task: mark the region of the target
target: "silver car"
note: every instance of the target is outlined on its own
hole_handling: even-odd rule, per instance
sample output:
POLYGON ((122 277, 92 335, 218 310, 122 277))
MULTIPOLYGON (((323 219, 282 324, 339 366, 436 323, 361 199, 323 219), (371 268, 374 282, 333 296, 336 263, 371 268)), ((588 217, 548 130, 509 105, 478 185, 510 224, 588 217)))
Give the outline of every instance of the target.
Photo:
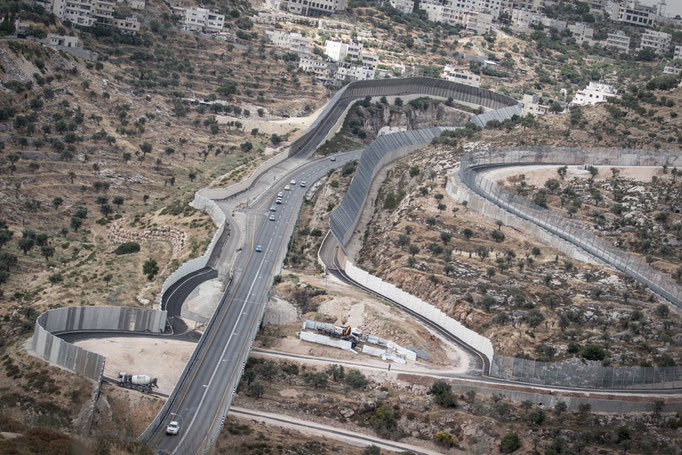
POLYGON ((269 218, 270 221, 275 221, 275 219, 276 219, 274 214, 271 214, 269 218))
POLYGON ((276 211, 276 207, 275 206, 271 206, 270 209, 271 212, 275 212, 276 211))
POLYGON ((178 421, 171 421, 167 427, 166 429, 166 433, 170 435, 177 435, 179 431, 180 425, 178 421))

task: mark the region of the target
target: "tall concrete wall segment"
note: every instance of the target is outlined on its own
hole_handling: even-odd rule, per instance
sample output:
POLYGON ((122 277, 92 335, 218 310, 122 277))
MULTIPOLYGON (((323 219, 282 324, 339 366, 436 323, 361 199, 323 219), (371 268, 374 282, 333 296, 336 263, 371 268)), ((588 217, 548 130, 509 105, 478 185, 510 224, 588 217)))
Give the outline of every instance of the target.
POLYGON ((83 331, 82 332, 104 331, 121 332, 163 332, 166 324, 166 312, 128 307, 67 307, 47 311, 38 316, 34 329, 34 334, 32 340, 32 350, 40 358, 99 382, 103 371, 105 359, 103 356, 90 352, 64 341, 56 336, 63 333, 83 331))
POLYGON ((550 233, 580 248, 592 256, 635 278, 672 303, 678 310, 682 310, 682 287, 669 277, 644 263, 634 256, 627 253, 570 221, 511 193, 501 188, 478 172, 482 169, 504 165, 538 164, 626 166, 659 166, 678 167, 682 166, 682 156, 679 152, 667 151, 601 149, 553 148, 547 147, 529 147, 525 148, 507 148, 484 152, 468 154, 463 158, 459 172, 459 178, 467 187, 478 195, 514 215, 529 221, 550 233))
POLYGON ((339 90, 322 111, 316 120, 290 147, 290 155, 311 153, 322 144, 328 132, 343 114, 349 104, 356 100, 368 96, 372 97, 391 96, 402 96, 418 94, 446 99, 451 97, 456 101, 484 107, 492 111, 472 117, 471 121, 478 126, 483 126, 490 120, 495 119, 501 121, 521 114, 521 105, 512 98, 488 90, 439 79, 419 77, 385 80, 378 80, 356 81, 339 90))
POLYGON ((364 150, 356 172, 347 192, 338 208, 332 214, 330 220, 331 231, 345 252, 345 247, 353 233, 363 209, 370 186, 375 176, 382 167, 414 151, 422 148, 434 138, 439 136, 446 128, 436 127, 434 128, 404 131, 381 136, 376 139, 364 150))
POLYGON ((491 341, 487 338, 469 329, 434 306, 370 274, 354 265, 350 260, 346 260, 344 267, 346 274, 353 280, 381 295, 402 305, 413 311, 418 313, 449 332, 487 357, 488 361, 492 363, 494 351, 491 341))

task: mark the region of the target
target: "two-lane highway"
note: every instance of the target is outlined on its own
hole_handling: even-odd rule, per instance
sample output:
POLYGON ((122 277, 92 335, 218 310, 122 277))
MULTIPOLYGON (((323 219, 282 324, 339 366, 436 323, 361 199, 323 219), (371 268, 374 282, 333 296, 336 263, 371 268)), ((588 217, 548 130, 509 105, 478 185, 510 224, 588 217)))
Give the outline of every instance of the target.
POLYGON ((329 158, 312 160, 309 164, 299 167, 294 173, 284 176, 281 181, 262 194, 245 210, 248 222, 244 256, 239 266, 243 271, 222 297, 218 307, 195 353, 194 360, 164 407, 159 425, 154 428, 146 442, 152 447, 169 454, 195 454, 209 447, 218 434, 240 379, 244 364, 250 352, 252 341, 259 326, 274 276, 286 253, 286 245, 295 225, 304 196, 309 186, 326 175, 331 168, 342 166, 349 161, 359 158, 359 152, 339 155, 333 163, 329 158), (178 435, 166 435, 165 428, 172 419, 181 423, 178 435), (282 204, 275 204, 276 193, 283 192, 282 204), (291 179, 297 180, 295 186, 290 183, 291 179), (262 252, 255 251, 257 246, 261 246, 262 252), (306 187, 301 187, 301 181, 306 181, 306 187), (283 189, 288 183, 290 190, 283 189), (271 213, 276 220, 270 220, 271 213))

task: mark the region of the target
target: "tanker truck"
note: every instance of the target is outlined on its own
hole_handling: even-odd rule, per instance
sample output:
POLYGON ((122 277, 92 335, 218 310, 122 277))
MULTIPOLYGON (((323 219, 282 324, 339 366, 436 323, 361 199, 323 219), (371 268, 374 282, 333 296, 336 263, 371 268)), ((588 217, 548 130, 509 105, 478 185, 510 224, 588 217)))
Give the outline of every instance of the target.
POLYGON ((134 389, 146 393, 151 393, 153 388, 158 388, 157 382, 157 378, 152 378, 148 376, 144 375, 136 375, 128 374, 124 372, 120 372, 118 376, 118 385, 122 387, 134 389))

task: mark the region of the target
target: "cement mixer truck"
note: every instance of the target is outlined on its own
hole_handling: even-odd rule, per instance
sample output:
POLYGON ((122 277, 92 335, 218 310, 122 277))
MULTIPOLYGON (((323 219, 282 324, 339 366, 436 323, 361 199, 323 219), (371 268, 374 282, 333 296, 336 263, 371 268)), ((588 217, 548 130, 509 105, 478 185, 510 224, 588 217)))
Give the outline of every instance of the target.
POLYGON ((128 374, 124 372, 120 372, 117 381, 119 386, 122 387, 134 389, 146 393, 151 393, 153 388, 158 388, 157 382, 157 378, 152 378, 145 375, 136 375, 128 374))

